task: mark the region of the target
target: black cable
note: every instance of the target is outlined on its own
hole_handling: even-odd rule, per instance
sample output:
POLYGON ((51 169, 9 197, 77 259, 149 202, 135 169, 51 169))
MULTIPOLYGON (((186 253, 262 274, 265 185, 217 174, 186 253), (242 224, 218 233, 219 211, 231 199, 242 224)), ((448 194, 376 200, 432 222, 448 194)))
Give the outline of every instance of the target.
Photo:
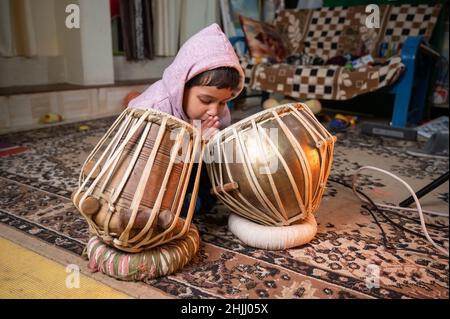
MULTIPOLYGON (((383 208, 383 210, 387 211, 392 214, 394 214, 400 216, 404 219, 406 219, 410 221, 420 225, 420 220, 415 219, 404 215, 394 210, 396 209, 392 208, 383 208)), ((437 230, 440 230, 448 228, 448 225, 438 225, 425 223, 426 226, 430 228, 433 228, 437 230)))
MULTIPOLYGON (((408 232, 424 239, 427 239, 424 235, 408 229, 402 226, 395 222, 387 216, 384 213, 368 195, 363 192, 359 190, 355 190, 368 200, 371 205, 375 208, 377 212, 389 222, 402 230, 408 232)), ((333 181, 353 190, 352 186, 342 182, 334 180, 331 179, 332 183, 333 181)), ((447 226, 438 226, 424 223, 428 226, 440 228, 447 228, 447 226)), ((407 217, 403 216, 402 217, 413 221, 420 225, 420 221, 407 217)), ((441 244, 442 244, 442 241, 436 241, 441 244)), ((394 211, 395 214, 400 215, 399 213, 395 212, 394 211)))
POLYGON ((435 256, 446 259, 448 257, 446 256, 438 253, 426 251, 424 251, 412 248, 406 247, 398 247, 391 243, 387 242, 387 236, 383 229, 381 225, 378 221, 375 214, 365 205, 363 205, 363 209, 364 208, 371 214, 377 225, 380 229, 382 231, 383 241, 383 245, 384 245, 386 249, 401 250, 407 251, 410 252, 418 253, 435 256))
MULTIPOLYGON (((368 211, 371 215, 380 230, 382 234, 382 238, 384 247, 388 250, 394 249, 407 251, 424 254, 433 255, 443 258, 448 258, 441 254, 432 252, 428 252, 406 247, 398 247, 388 242, 386 233, 376 217, 376 216, 372 211, 366 204, 361 206, 368 211)), ((378 213, 390 223, 394 226, 412 234, 416 235, 421 238, 426 239, 426 237, 420 234, 403 227, 403 226, 399 225, 395 222, 386 216, 378 207, 370 197, 363 192, 356 189, 356 191, 366 199, 372 206, 376 211, 378 213)), ((328 181, 336 183, 344 186, 348 188, 353 189, 353 187, 347 183, 336 180, 329 178, 328 181)), ((435 241, 442 245, 442 241, 435 241)))
MULTIPOLYGON (((357 190, 357 192, 363 196, 369 201, 372 206, 377 208, 378 211, 385 219, 399 227, 403 230, 407 232, 411 232, 413 234, 423 238, 426 239, 426 237, 416 232, 410 230, 394 222, 381 211, 379 209, 377 205, 372 201, 370 197, 361 191, 357 190)), ((420 221, 403 215, 390 209, 386 209, 384 210, 389 210, 390 213, 393 213, 400 216, 405 219, 409 220, 416 223, 420 225, 421 223, 420 221)), ((432 228, 440 230, 443 228, 448 228, 448 226, 442 225, 437 225, 425 223, 426 226, 432 228)), ((348 188, 353 189, 353 187, 343 182, 331 179, 328 179, 329 181, 337 183, 342 185, 348 188)))
MULTIPOLYGON (((395 227, 396 227, 406 232, 410 233, 419 237, 426 240, 428 239, 423 235, 414 231, 404 227, 395 222, 384 214, 385 213, 378 209, 378 213, 390 223, 395 227)), ((443 242, 439 240, 436 240, 434 239, 435 242, 440 244, 441 246, 443 243, 443 242)))
POLYGON ((382 234, 382 238, 384 247, 389 250, 391 249, 395 249, 395 246, 393 246, 389 243, 387 239, 387 235, 382 226, 379 222, 374 213, 368 207, 364 205, 363 208, 367 210, 372 216, 372 217, 380 230, 382 234))
MULTIPOLYGON (((447 181, 449 180, 449 171, 448 171, 427 185, 422 188, 418 191, 415 194, 418 199, 424 196, 447 181)), ((407 207, 411 205, 414 201, 414 199, 412 195, 406 199, 400 202, 398 206, 403 207, 407 207)))

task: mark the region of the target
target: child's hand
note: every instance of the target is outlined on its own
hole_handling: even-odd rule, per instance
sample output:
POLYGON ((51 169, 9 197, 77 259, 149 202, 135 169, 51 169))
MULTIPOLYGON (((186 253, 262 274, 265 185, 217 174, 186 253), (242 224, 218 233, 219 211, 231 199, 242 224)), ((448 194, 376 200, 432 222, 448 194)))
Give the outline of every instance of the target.
POLYGON ((201 128, 202 134, 204 139, 208 140, 212 138, 217 131, 218 133, 220 126, 219 117, 217 116, 210 116, 209 114, 208 118, 201 123, 201 128))

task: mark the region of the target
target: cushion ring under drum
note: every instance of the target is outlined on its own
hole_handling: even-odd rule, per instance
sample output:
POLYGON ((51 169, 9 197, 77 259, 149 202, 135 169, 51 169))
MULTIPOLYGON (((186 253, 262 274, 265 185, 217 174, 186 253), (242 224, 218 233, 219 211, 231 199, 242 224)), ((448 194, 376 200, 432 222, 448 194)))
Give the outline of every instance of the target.
POLYGON ((235 214, 230 214, 228 222, 229 230, 244 243, 255 248, 271 250, 278 250, 287 249, 303 245, 311 241, 314 237, 317 231, 317 224, 314 215, 310 214, 303 220, 292 225, 286 226, 268 226, 259 224, 235 214))
POLYGON ((93 272, 100 271, 114 278, 126 281, 144 281, 171 274, 184 267, 195 255, 199 249, 200 239, 197 228, 192 223, 186 235, 182 237, 159 246, 136 253, 124 252, 114 247, 108 246, 97 236, 91 237, 86 247, 86 254, 89 260, 88 268, 93 272))

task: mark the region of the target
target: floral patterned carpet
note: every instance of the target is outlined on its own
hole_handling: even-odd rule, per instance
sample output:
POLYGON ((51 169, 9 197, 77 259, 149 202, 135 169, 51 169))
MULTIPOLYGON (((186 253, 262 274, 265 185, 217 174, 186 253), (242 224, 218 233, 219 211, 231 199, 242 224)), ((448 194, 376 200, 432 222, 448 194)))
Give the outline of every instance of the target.
MULTIPOLYGON (((329 180, 321 206, 317 212, 318 234, 312 242, 302 247, 281 251, 264 251, 245 246, 227 230, 228 210, 220 203, 209 212, 196 216, 194 222, 200 228, 202 243, 198 256, 181 271, 171 276, 145 282, 149 289, 157 289, 176 298, 449 298, 449 259, 440 254, 423 238, 405 231, 405 228, 422 234, 417 214, 394 211, 371 212, 362 206, 350 189, 329 180)), ((0 157, 0 222, 28 234, 31 240, 41 240, 80 256, 89 236, 87 225, 70 201, 70 194, 76 187, 79 170, 86 156, 112 123, 113 117, 82 123, 89 125, 90 131, 79 131, 77 123, 0 136, 0 141, 30 148, 29 152, 7 157, 0 157)), ((448 160, 413 157, 404 151, 409 148, 417 147, 416 143, 360 135, 356 129, 338 134, 331 179, 350 184, 353 172, 361 166, 370 165, 388 170, 402 177, 416 190, 433 180, 448 170, 448 160)), ((373 200, 396 204, 409 195, 399 184, 377 173, 369 173, 363 177, 364 190, 373 200)), ((448 181, 421 200, 425 209, 448 213, 448 181)), ((448 218, 427 216, 428 230, 433 238, 448 249, 448 218)), ((88 263, 80 257, 80 262, 88 263)))

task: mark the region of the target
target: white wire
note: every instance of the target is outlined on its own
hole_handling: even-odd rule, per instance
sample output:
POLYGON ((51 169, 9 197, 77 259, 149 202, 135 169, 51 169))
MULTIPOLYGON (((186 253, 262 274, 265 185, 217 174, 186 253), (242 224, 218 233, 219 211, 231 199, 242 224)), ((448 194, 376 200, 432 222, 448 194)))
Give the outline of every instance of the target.
POLYGON ((413 197, 416 204, 417 211, 419 215, 422 229, 427 240, 438 250, 448 257, 449 253, 447 249, 436 244, 429 234, 426 227, 422 209, 421 205, 413 189, 403 180, 397 176, 385 170, 376 167, 368 166, 363 166, 356 171, 353 176, 352 182, 352 186, 353 192, 362 202, 369 203, 366 199, 362 198, 356 189, 356 182, 358 175, 361 171, 366 169, 370 170, 374 170, 385 174, 395 179, 400 182, 406 187, 413 197))

